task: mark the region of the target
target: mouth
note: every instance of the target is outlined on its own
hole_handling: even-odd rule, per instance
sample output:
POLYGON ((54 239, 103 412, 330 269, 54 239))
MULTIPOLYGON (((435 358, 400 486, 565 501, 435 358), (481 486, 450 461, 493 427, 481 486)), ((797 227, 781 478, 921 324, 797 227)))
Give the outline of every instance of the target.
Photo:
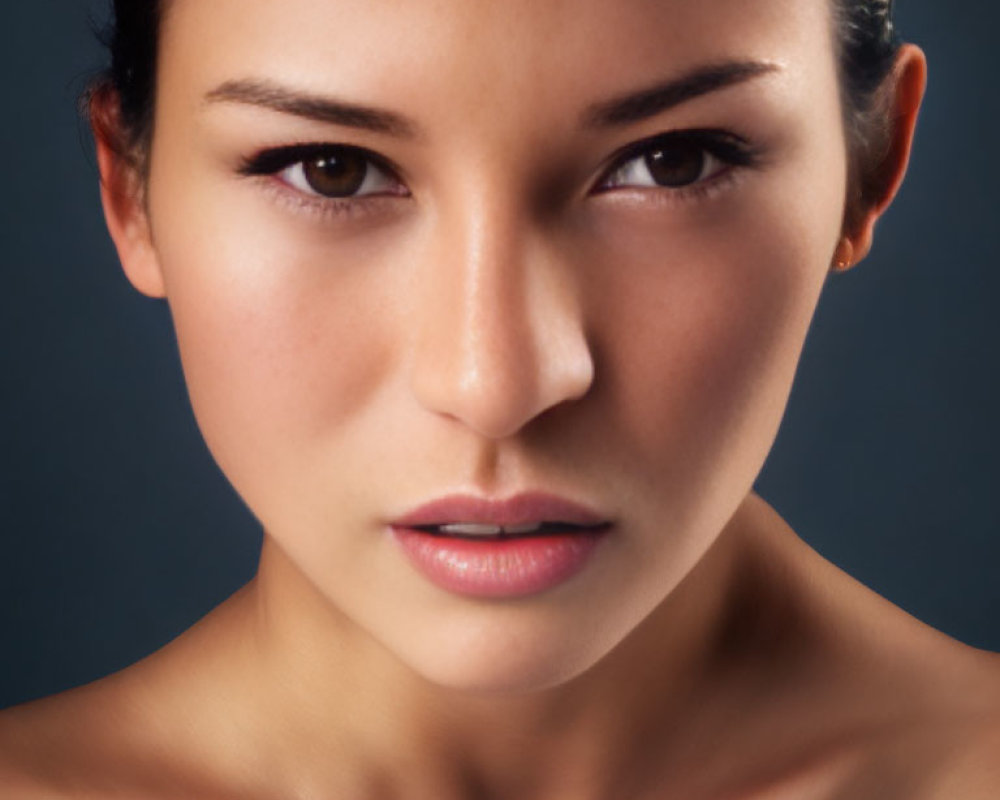
POLYGON ((494 499, 465 495, 454 495, 431 501, 408 512, 389 524, 394 528, 415 530, 440 536, 467 538, 507 538, 561 534, 576 534, 597 532, 610 526, 612 522, 607 516, 576 502, 553 495, 537 492, 525 492, 506 499, 494 499))
POLYGON ((547 536, 559 534, 577 534, 597 532, 606 529, 610 523, 600 523, 592 525, 583 525, 562 521, 538 521, 512 525, 502 525, 485 523, 463 522, 409 526, 414 530, 435 535, 477 540, 488 539, 499 540, 537 536, 547 536))
POLYGON ((442 498, 421 506, 389 523, 395 539, 416 570, 442 589, 462 595, 497 599, 522 597, 547 591, 569 580, 584 570, 613 524, 612 520, 582 505, 548 494, 524 493, 505 500, 497 500, 461 495, 442 498))

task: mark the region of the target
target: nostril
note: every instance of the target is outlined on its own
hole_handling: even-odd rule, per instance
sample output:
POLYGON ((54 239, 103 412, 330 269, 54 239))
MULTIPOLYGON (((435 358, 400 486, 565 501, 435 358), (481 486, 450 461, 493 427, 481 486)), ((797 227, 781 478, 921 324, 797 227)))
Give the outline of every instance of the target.
POLYGON ((417 399, 427 410, 460 422, 484 437, 497 440, 513 436, 533 419, 563 402, 577 400, 587 393, 593 379, 593 365, 582 324, 575 273, 553 253, 550 246, 532 234, 519 214, 503 208, 463 219, 433 250, 440 257, 421 260, 420 296, 413 298, 417 324, 411 381, 417 399), (454 260, 455 252, 466 254, 462 260, 454 260))
POLYGON ((427 410, 456 420, 483 436, 497 441, 514 435, 535 418, 564 403, 578 401, 588 393, 594 378, 594 365, 589 347, 580 330, 563 320, 557 325, 539 325, 533 330, 509 331, 457 330, 437 339, 438 345, 425 340, 425 349, 420 358, 414 360, 412 381, 417 399, 427 410))

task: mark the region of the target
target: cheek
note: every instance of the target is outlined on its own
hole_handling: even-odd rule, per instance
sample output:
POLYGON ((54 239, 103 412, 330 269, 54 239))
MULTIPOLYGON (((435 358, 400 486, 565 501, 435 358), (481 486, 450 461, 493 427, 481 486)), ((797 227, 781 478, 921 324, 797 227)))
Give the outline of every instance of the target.
POLYGON ((623 269, 596 291, 600 355, 608 410, 617 440, 624 444, 634 474, 647 477, 647 497, 659 497, 675 509, 696 510, 687 497, 700 497, 701 508, 728 508, 729 500, 745 494, 763 463, 778 430, 810 320, 823 284, 839 228, 841 201, 836 180, 814 185, 833 186, 821 197, 792 189, 786 176, 775 176, 761 186, 753 203, 743 199, 731 213, 675 226, 644 224, 620 228, 629 235, 608 239, 609 252, 602 260, 618 259, 623 269), (733 495, 723 502, 717 492, 733 495), (806 198, 792 205, 787 198, 806 198), (703 502, 712 494, 719 502, 703 502))
POLYGON ((157 212, 163 232, 182 232, 160 238, 157 244, 192 406, 205 440, 224 473, 267 525, 269 497, 296 497, 298 478, 316 466, 331 438, 369 407, 393 357, 392 338, 379 320, 385 302, 383 284, 369 253, 350 247, 321 247, 277 226, 263 224, 259 214, 240 214, 232 204, 219 203, 195 210, 163 198, 157 212))

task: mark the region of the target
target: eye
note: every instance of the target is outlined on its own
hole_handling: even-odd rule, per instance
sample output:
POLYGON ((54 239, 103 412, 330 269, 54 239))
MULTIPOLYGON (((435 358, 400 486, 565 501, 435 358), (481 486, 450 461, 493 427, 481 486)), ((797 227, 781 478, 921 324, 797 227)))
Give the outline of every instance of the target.
POLYGON ((279 177, 298 190, 325 197, 336 198, 392 192, 398 185, 398 181, 377 166, 359 150, 345 148, 336 151, 332 150, 289 166, 280 173, 279 177))
POLYGON ((625 187, 657 187, 679 189, 710 180, 732 166, 749 165, 752 161, 752 155, 746 145, 728 134, 712 131, 695 131, 662 135, 630 146, 599 185, 599 191, 625 187))
POLYGON ((314 145, 299 145, 263 151, 246 162, 241 169, 243 175, 274 175, 290 186, 306 195, 319 198, 347 198, 371 195, 404 195, 408 192, 391 169, 376 155, 362 148, 345 145, 318 144, 314 145))

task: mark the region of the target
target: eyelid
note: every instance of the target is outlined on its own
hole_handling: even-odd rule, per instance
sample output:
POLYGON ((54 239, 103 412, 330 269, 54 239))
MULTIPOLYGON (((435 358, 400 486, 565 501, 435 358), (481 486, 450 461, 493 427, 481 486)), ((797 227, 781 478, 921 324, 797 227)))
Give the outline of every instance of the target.
MULTIPOLYGON (((399 194, 408 194, 403 181, 400 177, 400 170, 386 158, 366 148, 360 146, 327 142, 316 142, 280 146, 264 149, 242 160, 237 172, 244 177, 277 176, 291 168, 333 153, 351 152, 362 156, 369 164, 397 182, 405 190, 399 194)), ((361 198, 373 195, 368 194, 349 196, 342 198, 328 198, 316 192, 316 199, 336 199, 347 200, 353 197, 361 198)), ((302 189, 293 186, 293 190, 305 193, 302 189)))
MULTIPOLYGON (((666 144, 685 142, 695 144, 711 156, 729 167, 754 166, 758 160, 758 154, 754 147, 743 138, 723 129, 687 129, 659 133, 624 146, 612 155, 602 170, 594 191, 601 192, 630 186, 607 186, 608 179, 631 161, 644 157, 651 151, 666 144)), ((677 187, 659 186, 660 190, 678 192, 712 179, 708 178, 685 186, 677 187)))
MULTIPOLYGON (((331 142, 308 142, 267 148, 242 159, 237 172, 244 177, 277 177, 290 193, 297 194, 304 202, 317 208, 321 206, 336 206, 340 209, 356 205, 362 201, 391 197, 408 197, 410 193, 400 175, 401 171, 386 157, 361 146, 331 142), (341 197, 333 197, 305 191, 279 175, 283 172, 312 159, 347 150, 361 155, 375 168, 399 184, 400 192, 372 192, 341 197)), ((643 157, 656 147, 679 142, 693 143, 727 167, 755 166, 759 160, 759 151, 743 138, 727 130, 705 128, 662 132, 625 145, 609 157, 592 192, 601 193, 617 189, 648 188, 675 195, 711 184, 722 174, 729 173, 730 169, 719 170, 714 175, 683 186, 676 187, 623 184, 607 186, 608 179, 631 161, 643 157)))

